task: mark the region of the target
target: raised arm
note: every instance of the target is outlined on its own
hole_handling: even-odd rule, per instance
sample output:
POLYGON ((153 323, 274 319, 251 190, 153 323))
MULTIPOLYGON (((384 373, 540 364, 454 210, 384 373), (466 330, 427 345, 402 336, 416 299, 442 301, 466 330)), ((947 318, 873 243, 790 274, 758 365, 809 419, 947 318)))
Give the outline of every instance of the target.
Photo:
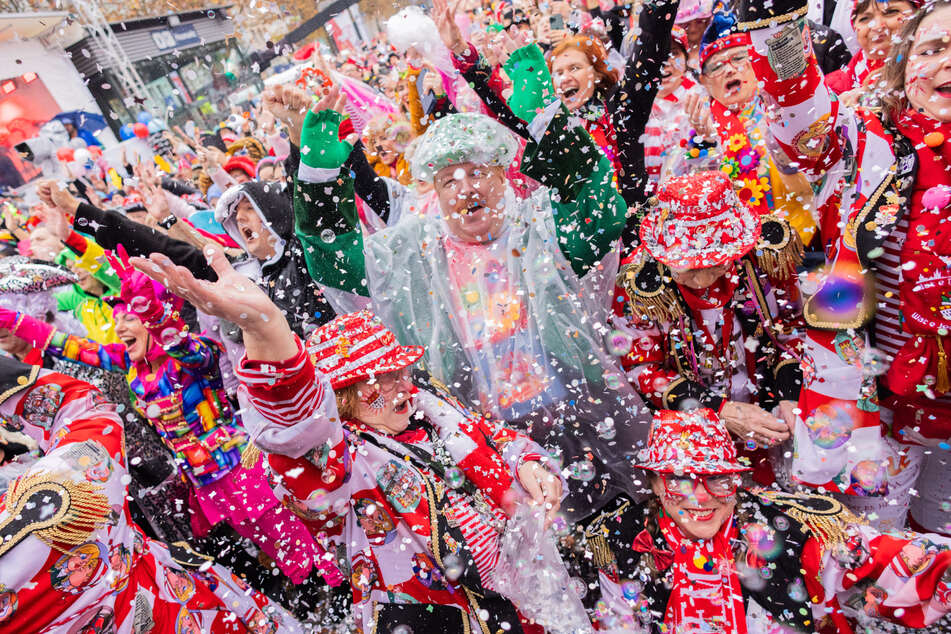
POLYGON ((390 193, 385 180, 374 172, 367 159, 362 141, 357 141, 344 164, 344 171, 349 173, 354 182, 355 194, 368 205, 385 223, 388 219, 390 212, 390 193))
POLYGON ((568 113, 559 102, 554 102, 534 119, 531 126, 533 136, 524 153, 521 171, 549 188, 554 212, 554 222, 560 248, 577 275, 583 275, 607 253, 621 235, 626 221, 627 207, 613 183, 614 170, 610 162, 595 144, 590 135, 581 126, 571 127, 568 113))
POLYGON ((115 250, 121 243, 132 255, 146 255, 154 252, 163 253, 178 262, 190 268, 200 277, 206 279, 214 279, 214 273, 208 266, 200 251, 190 244, 173 239, 142 224, 131 220, 115 211, 102 210, 87 203, 83 203, 52 181, 38 185, 37 191, 41 198, 48 197, 51 204, 56 206, 61 212, 74 217, 74 226, 77 230, 90 235, 101 248, 107 250, 115 250))
MULTIPOLYGON (((644 159, 644 147, 642 139, 660 83, 662 66, 670 54, 670 36, 680 0, 650 0, 640 5, 638 17, 638 34, 633 52, 625 67, 619 84, 609 99, 608 108, 617 137, 620 162, 623 168, 618 175, 618 182, 621 193, 628 205, 633 206, 646 201, 646 186, 648 181, 644 159)), ((637 235, 627 235, 624 242, 631 245, 637 242, 637 235)), ((633 231, 635 223, 631 223, 633 231)))
POLYGON ((749 31, 751 39, 750 54, 754 71, 761 87, 760 93, 769 111, 769 116, 765 117, 769 133, 791 164, 796 166, 814 181, 822 178, 842 156, 843 139, 837 134, 841 105, 834 101, 824 82, 821 70, 813 52, 807 24, 804 17, 806 4, 798 0, 778 2, 767 11, 761 0, 746 2, 738 14, 738 28, 749 31))
MULTIPOLYGON (((234 323, 242 329, 246 352, 236 372, 250 397, 267 422, 251 432, 254 443, 264 451, 306 461, 308 452, 332 445, 343 469, 342 431, 329 383, 317 380, 310 360, 299 340, 292 332, 283 314, 261 289, 232 268, 218 246, 208 247, 210 265, 215 269, 219 281, 212 283, 196 279, 187 268, 177 266, 162 254, 153 254, 150 259, 133 258, 132 263, 143 272, 210 314, 234 323)), ((336 478, 336 486, 341 486, 346 478, 336 478)), ((308 497, 294 492, 295 496, 305 501, 308 497)), ((329 489, 327 480, 323 480, 325 489, 329 489)))
POLYGON ((343 99, 337 99, 335 88, 328 97, 322 100, 306 115, 301 138, 301 166, 295 178, 294 205, 296 234, 302 243, 309 273, 313 279, 326 286, 362 295, 367 295, 363 249, 363 240, 356 209, 353 179, 348 171, 340 168, 352 151, 352 144, 339 140, 339 130, 342 119, 343 99), (339 110, 328 108, 333 103, 339 110))
POLYGON ((65 360, 111 371, 126 371, 130 367, 124 344, 101 344, 95 341, 57 330, 54 326, 29 315, 0 307, 0 329, 5 329, 15 336, 25 341, 42 352, 65 360))

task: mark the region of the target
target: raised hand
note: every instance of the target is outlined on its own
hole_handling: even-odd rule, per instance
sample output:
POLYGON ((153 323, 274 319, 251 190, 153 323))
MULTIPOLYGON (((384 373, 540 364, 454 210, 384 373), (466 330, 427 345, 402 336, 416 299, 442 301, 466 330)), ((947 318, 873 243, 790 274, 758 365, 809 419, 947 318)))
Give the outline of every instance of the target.
POLYGON ((434 0, 433 7, 433 19, 437 26, 440 36, 444 43, 451 52, 458 56, 462 55, 468 50, 468 45, 458 25, 455 21, 455 15, 459 2, 450 5, 449 0, 434 0))
POLYGON ((333 86, 324 97, 311 108, 304 120, 300 142, 301 162, 310 167, 318 169, 340 168, 349 155, 353 147, 352 136, 343 142, 339 138, 340 123, 345 119, 344 110, 347 101, 345 95, 341 95, 338 86, 333 86))
POLYGON ((690 124, 699 136, 707 140, 716 140, 716 130, 710 110, 709 105, 709 99, 705 95, 695 92, 691 92, 686 95, 685 104, 685 112, 687 113, 690 124))
POLYGON ((291 85, 277 85, 262 93, 262 105, 265 111, 270 113, 287 127, 290 141, 295 145, 300 146, 300 135, 304 119, 312 103, 311 93, 291 85))
POLYGON ((124 247, 120 244, 114 252, 106 252, 105 256, 121 281, 120 295, 125 302, 130 312, 137 316, 148 328, 152 329, 164 326, 174 307, 164 305, 151 279, 140 273, 134 268, 124 247))
POLYGON ((297 348, 294 336, 283 314, 259 287, 232 268, 219 245, 207 245, 204 250, 207 260, 219 279, 215 282, 196 279, 189 269, 175 265, 166 255, 154 253, 148 258, 131 258, 131 264, 144 274, 161 283, 172 292, 188 301, 200 310, 237 324, 245 333, 244 340, 248 358, 263 361, 282 361, 290 358, 296 354, 297 348))
POLYGON ((36 214, 41 220, 48 230, 61 241, 65 242, 69 236, 71 231, 71 227, 64 213, 57 207, 49 205, 44 205, 36 210, 36 214))

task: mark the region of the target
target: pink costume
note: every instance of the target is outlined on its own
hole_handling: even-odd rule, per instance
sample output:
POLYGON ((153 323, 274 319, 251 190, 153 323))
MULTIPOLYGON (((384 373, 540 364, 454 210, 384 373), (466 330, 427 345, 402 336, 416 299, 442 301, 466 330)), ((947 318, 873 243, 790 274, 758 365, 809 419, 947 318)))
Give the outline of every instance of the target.
MULTIPOLYGON (((294 583, 302 582, 309 574, 314 564, 331 572, 333 580, 338 574, 328 557, 297 518, 281 506, 268 485, 260 459, 250 469, 241 466, 241 452, 247 444, 247 436, 224 391, 218 363, 221 347, 217 342, 188 333, 177 311, 171 310, 167 300, 162 318, 143 320, 150 332, 145 358, 132 362, 124 344, 104 344, 58 331, 48 324, 28 316, 0 309, 0 327, 10 320, 14 334, 55 357, 111 371, 124 370, 137 411, 151 424, 174 455, 182 476, 193 486, 192 527, 198 537, 205 535, 216 523, 226 522, 239 534, 254 541, 294 583), (178 339, 165 349, 156 341, 159 337, 178 339), (172 332, 185 335, 171 337, 172 332)), ((158 297, 170 298, 164 288, 157 284, 155 290, 146 288, 144 295, 154 305, 163 306, 158 297)), ((116 314, 129 313, 141 297, 132 297, 128 304, 115 307, 116 314)), ((140 286, 153 283, 140 273, 131 273, 132 277, 140 286)), ((130 285, 128 279, 123 284, 123 297, 130 285)))

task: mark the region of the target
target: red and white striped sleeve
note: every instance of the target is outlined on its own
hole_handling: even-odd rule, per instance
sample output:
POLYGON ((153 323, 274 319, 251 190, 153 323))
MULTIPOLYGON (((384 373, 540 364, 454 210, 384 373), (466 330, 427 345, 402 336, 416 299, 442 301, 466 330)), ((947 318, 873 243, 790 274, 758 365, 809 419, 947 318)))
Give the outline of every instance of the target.
POLYGON ((842 140, 837 135, 837 120, 839 116, 839 103, 834 100, 824 82, 820 68, 813 52, 808 27, 802 20, 752 31, 749 51, 754 70, 761 87, 760 93, 769 114, 766 118, 769 133, 791 162, 813 180, 823 177, 842 157, 842 140))
POLYGON ((298 458, 319 445, 329 442, 333 444, 342 441, 343 435, 332 390, 326 377, 317 374, 299 339, 297 339, 298 352, 292 357, 279 363, 253 361, 243 357, 234 372, 246 390, 250 401, 266 421, 253 432, 253 443, 266 452, 298 458))

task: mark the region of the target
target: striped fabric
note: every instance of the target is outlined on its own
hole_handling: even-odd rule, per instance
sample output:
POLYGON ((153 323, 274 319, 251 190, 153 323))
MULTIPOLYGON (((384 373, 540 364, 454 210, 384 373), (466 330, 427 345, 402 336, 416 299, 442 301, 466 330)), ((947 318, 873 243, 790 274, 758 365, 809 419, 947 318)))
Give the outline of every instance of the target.
MULTIPOLYGON (((283 426, 291 426, 317 410, 324 397, 324 389, 319 381, 302 382, 293 390, 268 391, 268 399, 261 399, 255 389, 248 389, 249 400, 262 415, 270 421, 283 426)), ((276 368, 270 365, 264 364, 259 369, 249 365, 243 364, 234 370, 241 382, 247 386, 261 387, 273 385, 273 374, 276 368)), ((295 364, 286 369, 287 375, 296 375, 302 371, 307 359, 304 355, 299 355, 295 364)))
POLYGON ((654 100, 650 118, 645 128, 644 137, 645 166, 650 180, 655 183, 659 179, 662 167, 668 152, 677 150, 681 139, 685 138, 689 132, 689 124, 682 103, 688 92, 696 84, 689 78, 685 76, 680 85, 669 95, 654 100))
POLYGON ((876 346, 892 358, 911 336, 901 328, 899 287, 901 282, 900 253, 908 228, 907 214, 896 224, 887 240, 883 244, 883 254, 876 259, 876 303, 875 330, 876 346))
MULTIPOLYGON (((493 587, 492 574, 499 560, 499 533, 485 522, 482 518, 472 507, 467 498, 454 490, 449 490, 448 495, 454 517, 459 522, 461 531, 473 555, 473 558, 483 584, 489 587, 493 587)), ((496 519, 503 521, 507 518, 500 509, 493 509, 496 519)))

